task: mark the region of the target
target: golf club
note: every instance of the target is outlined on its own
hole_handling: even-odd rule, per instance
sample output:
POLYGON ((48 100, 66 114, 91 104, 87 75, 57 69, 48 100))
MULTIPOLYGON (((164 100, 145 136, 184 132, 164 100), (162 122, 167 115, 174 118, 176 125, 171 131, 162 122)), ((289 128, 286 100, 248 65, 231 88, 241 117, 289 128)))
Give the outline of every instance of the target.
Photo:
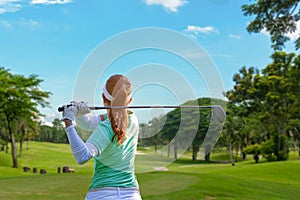
MULTIPOLYGON (((164 105, 139 105, 137 106, 90 106, 89 109, 92 110, 110 109, 141 109, 158 108, 195 108, 193 109, 200 108, 214 108, 219 107, 217 108, 222 109, 221 106, 217 105, 207 106, 182 106, 164 105)), ((58 108, 58 111, 61 112, 64 110, 64 106, 62 106, 58 108)), ((66 106, 68 107, 73 105, 71 104, 70 104, 66 106)))
MULTIPOLYGON (((221 106, 217 105, 199 106, 188 106, 190 105, 183 106, 165 105, 139 105, 135 106, 93 106, 89 107, 90 110, 94 110, 111 109, 140 109, 165 108, 169 108, 192 109, 212 109, 213 116, 217 119, 219 123, 223 123, 225 119, 226 115, 225 111, 224 110, 221 106)), ((64 106, 62 106, 58 108, 58 111, 61 112, 64 110, 64 106)), ((68 107, 73 105, 69 103, 68 107)))

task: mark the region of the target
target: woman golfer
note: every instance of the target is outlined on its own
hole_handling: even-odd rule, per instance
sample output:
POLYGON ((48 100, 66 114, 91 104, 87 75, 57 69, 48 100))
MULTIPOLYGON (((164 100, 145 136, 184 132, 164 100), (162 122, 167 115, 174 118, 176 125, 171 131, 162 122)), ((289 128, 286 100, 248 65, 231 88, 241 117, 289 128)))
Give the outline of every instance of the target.
MULTIPOLYGON (((134 164, 136 150, 137 146, 139 126, 136 116, 129 110, 122 108, 112 108, 107 110, 107 115, 104 115, 92 117, 84 115, 90 111, 85 103, 72 101, 70 106, 64 106, 64 110, 62 116, 65 123, 67 136, 74 156, 78 164, 82 164, 94 157, 94 173, 90 187, 85 200, 92 200, 99 199, 104 200, 108 199, 115 200, 121 199, 132 200, 140 200, 139 186, 135 175, 134 164), (78 135, 72 123, 76 118, 81 126, 86 126, 87 129, 94 129, 92 134, 85 143, 82 140, 78 135)), ((125 76, 119 75, 114 75, 109 78, 104 86, 102 95, 104 106, 126 106, 132 101, 132 87, 131 83, 125 76)))

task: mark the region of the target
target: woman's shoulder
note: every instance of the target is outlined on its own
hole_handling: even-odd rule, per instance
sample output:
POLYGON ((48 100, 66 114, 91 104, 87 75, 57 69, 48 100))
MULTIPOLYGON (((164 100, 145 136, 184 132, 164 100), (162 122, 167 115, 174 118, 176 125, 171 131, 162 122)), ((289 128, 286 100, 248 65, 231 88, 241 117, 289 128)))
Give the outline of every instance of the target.
POLYGON ((101 137, 99 136, 103 137, 103 136, 107 138, 108 139, 112 137, 113 136, 113 132, 112 130, 110 121, 107 119, 104 121, 100 121, 98 124, 98 125, 92 134, 93 135, 95 136, 93 137, 101 137))

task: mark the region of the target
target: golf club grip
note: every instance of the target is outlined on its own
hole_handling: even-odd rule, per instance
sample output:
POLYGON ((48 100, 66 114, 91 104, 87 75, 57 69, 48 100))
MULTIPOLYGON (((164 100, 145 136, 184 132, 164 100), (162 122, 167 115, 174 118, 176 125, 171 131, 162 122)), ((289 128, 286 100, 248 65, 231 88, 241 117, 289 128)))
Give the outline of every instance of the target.
POLYGON ((58 107, 58 112, 63 112, 64 111, 64 107, 62 106, 60 107, 58 107))

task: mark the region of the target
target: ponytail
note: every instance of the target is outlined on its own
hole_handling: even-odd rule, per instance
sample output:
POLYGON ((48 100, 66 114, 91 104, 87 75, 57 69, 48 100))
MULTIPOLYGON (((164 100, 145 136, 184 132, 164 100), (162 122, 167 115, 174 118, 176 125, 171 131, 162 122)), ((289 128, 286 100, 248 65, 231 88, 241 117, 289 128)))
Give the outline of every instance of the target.
MULTIPOLYGON (((129 102, 131 99, 131 84, 127 78, 121 75, 115 75, 111 77, 110 77, 106 83, 103 95, 104 103, 108 104, 110 106, 126 106, 129 102), (110 97, 107 98, 106 92, 108 92, 110 97)), ((121 145, 126 137, 126 132, 128 125, 128 117, 127 110, 124 108, 111 108, 108 112, 108 116, 110 120, 112 129, 114 133, 114 137, 113 135, 112 140, 113 142, 116 137, 118 145, 121 145)))

